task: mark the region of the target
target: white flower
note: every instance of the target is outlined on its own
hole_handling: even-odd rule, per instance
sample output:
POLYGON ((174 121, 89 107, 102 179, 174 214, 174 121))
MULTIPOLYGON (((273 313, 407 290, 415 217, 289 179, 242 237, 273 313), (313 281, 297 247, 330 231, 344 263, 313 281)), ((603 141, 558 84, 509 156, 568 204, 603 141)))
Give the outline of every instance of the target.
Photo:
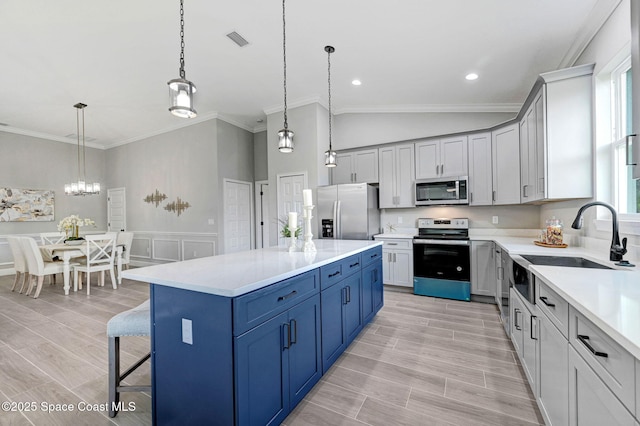
POLYGON ((71 215, 62 219, 59 223, 57 227, 58 231, 68 231, 74 228, 74 226, 80 227, 85 226, 95 226, 95 222, 90 218, 86 218, 82 219, 77 215, 71 215))

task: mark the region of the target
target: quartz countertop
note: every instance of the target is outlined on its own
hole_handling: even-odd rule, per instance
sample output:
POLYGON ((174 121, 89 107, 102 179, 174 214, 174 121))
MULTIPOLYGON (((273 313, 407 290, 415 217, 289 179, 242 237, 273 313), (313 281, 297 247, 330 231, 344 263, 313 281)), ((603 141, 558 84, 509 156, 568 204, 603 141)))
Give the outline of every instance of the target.
POLYGON ((300 251, 290 253, 287 247, 274 247, 208 257, 126 270, 122 272, 122 276, 128 279, 228 297, 235 297, 314 269, 364 251, 373 247, 382 245, 382 241, 360 240, 313 240, 318 252, 308 253, 300 251))
POLYGON ((413 239, 414 235, 416 234, 402 233, 384 233, 375 235, 374 236, 375 239, 413 239))

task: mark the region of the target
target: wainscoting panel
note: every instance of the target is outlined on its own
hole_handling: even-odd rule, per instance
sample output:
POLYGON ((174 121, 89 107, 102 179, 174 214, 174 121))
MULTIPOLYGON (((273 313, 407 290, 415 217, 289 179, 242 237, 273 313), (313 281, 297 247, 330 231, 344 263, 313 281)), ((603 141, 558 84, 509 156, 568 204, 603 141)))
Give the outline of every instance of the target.
POLYGON ((204 257, 213 256, 215 255, 216 251, 215 241, 182 240, 182 246, 183 260, 186 260, 204 257))
POLYGON ((217 234, 213 233, 189 233, 167 232, 134 231, 134 237, 131 252, 131 262, 132 266, 148 266, 156 264, 213 256, 217 254, 217 234))
POLYGON ((180 240, 176 239, 164 239, 158 238, 153 240, 152 247, 152 253, 153 259, 163 261, 169 261, 167 262, 177 261, 181 260, 180 251, 180 240))
POLYGON ((152 238, 147 238, 137 237, 134 232, 134 237, 132 242, 131 253, 130 257, 132 258, 147 259, 152 259, 151 252, 152 254, 151 248, 152 238))

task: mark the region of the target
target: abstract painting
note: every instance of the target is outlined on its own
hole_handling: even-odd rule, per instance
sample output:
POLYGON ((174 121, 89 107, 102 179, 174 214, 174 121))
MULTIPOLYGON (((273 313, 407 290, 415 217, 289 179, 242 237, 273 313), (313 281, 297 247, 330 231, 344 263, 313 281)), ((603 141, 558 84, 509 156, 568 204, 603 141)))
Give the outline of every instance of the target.
POLYGON ((38 190, 24 189, 4 188, 0 187, 0 222, 44 221, 54 221, 54 190, 38 190))

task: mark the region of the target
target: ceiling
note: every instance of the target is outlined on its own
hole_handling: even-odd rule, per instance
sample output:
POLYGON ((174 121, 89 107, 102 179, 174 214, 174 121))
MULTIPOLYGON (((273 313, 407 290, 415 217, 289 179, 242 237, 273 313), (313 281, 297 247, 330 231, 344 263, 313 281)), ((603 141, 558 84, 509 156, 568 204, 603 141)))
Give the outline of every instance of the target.
MULTIPOLYGON (((195 106, 199 117, 190 120, 173 117, 168 111, 168 80, 179 77, 179 0, 120 0, 98 1, 74 0, 7 0, 0 2, 0 28, 2 99, 0 106, 0 130, 76 143, 76 102, 85 102, 87 146, 108 148, 216 117, 251 131, 265 130, 266 116, 283 108, 282 2, 274 0, 185 0, 185 76, 197 86, 195 106), (236 30, 250 43, 240 48, 225 35, 236 30)), ((286 3, 287 39, 287 99, 289 108, 315 101, 327 104, 327 56, 323 47, 330 43, 336 50, 331 57, 333 112, 460 111, 516 111, 525 99, 538 74, 571 65, 620 0, 450 0, 402 0, 290 0, 286 3), (472 71, 480 75, 476 81, 466 81, 464 76, 472 71), (350 83, 355 77, 363 81, 358 88, 350 83)))

